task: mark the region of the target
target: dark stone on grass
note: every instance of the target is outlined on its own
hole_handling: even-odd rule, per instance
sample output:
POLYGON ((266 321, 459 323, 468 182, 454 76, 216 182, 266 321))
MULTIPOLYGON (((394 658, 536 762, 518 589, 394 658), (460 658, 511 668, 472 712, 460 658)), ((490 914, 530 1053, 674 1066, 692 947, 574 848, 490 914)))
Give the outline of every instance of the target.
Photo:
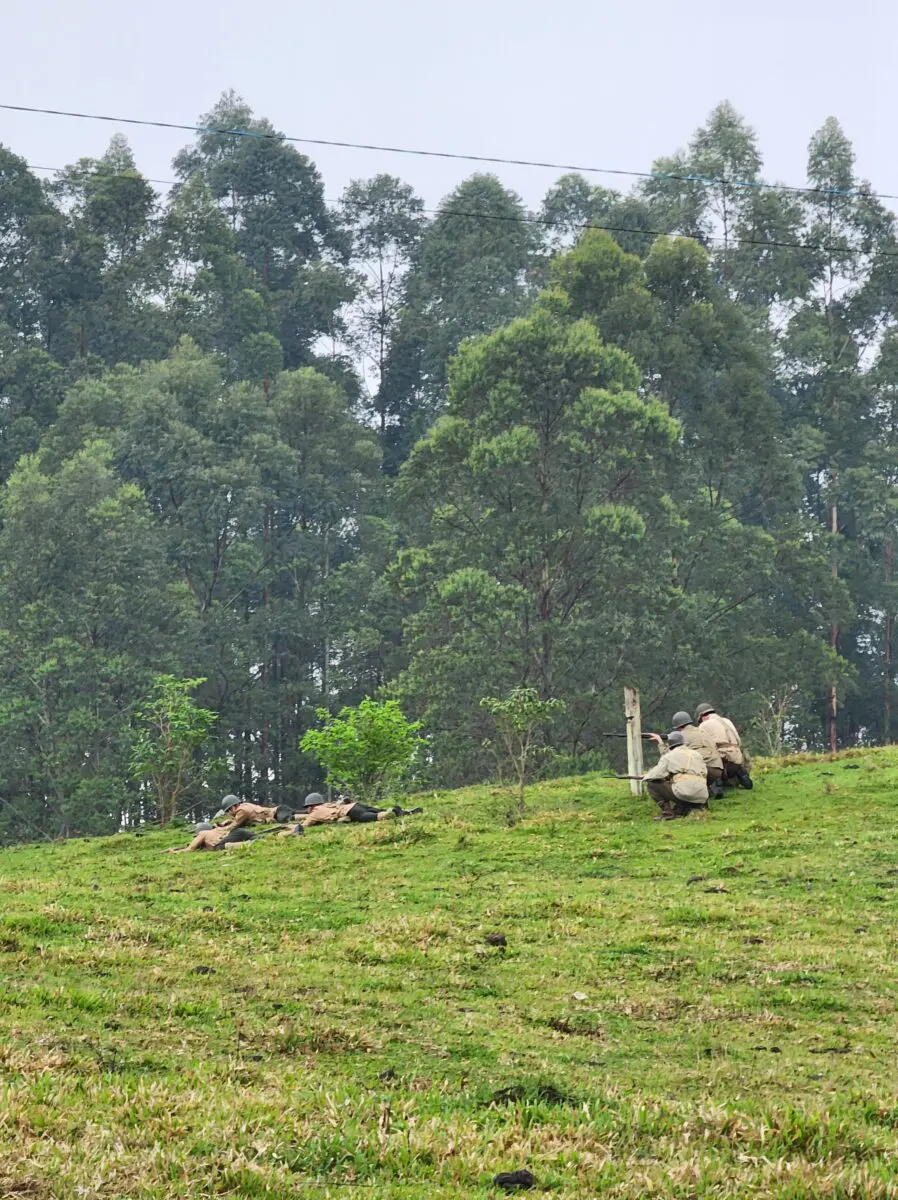
POLYGON ((537 1180, 531 1172, 525 1169, 520 1169, 515 1171, 497 1174, 493 1180, 494 1185, 506 1191, 524 1190, 531 1189, 537 1186, 537 1180))
POLYGON ((848 1044, 843 1046, 813 1047, 809 1048, 809 1052, 813 1054, 835 1054, 839 1055, 851 1053, 851 1048, 848 1044))
POLYGON ((702 890, 705 892, 709 894, 728 894, 728 889, 721 885, 716 885, 702 890))
POLYGON ((505 935, 498 932, 488 933, 485 937, 485 942, 491 946, 505 948, 507 945, 507 940, 505 935))
POLYGON ((395 1069, 390 1067, 383 1070, 378 1073, 378 1079, 383 1082, 388 1082, 397 1079, 397 1073, 395 1069))
POLYGON ((849 770, 858 770, 862 769, 861 764, 851 763, 847 763, 842 765, 842 769, 849 770))
POLYGON ((744 944, 751 945, 763 945, 765 940, 760 937, 756 936, 748 936, 743 939, 744 944))
POLYGON ((687 884, 691 884, 705 881, 706 877, 701 875, 695 875, 687 878, 687 884))
POLYGON ((191 973, 199 975, 210 975, 215 974, 215 969, 208 966, 200 965, 191 969, 191 973))
POLYGON ((564 1092, 551 1083, 538 1083, 534 1084, 515 1084, 495 1092, 488 1103, 505 1105, 530 1101, 556 1106, 578 1106, 580 1102, 577 1097, 564 1092))

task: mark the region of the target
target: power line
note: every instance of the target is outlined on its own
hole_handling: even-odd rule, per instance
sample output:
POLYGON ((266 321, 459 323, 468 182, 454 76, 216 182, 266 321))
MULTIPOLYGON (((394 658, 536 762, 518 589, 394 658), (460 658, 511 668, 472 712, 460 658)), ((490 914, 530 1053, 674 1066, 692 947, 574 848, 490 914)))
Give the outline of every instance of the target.
MULTIPOLYGON (((797 249, 817 252, 823 251, 841 254, 863 254, 867 252, 859 248, 849 247, 834 247, 823 244, 762 238, 730 238, 719 235, 703 233, 700 239, 692 235, 677 234, 669 230, 653 229, 605 224, 589 221, 560 221, 530 213, 521 216, 447 207, 424 207, 420 210, 427 215, 453 216, 484 220, 489 220, 581 231, 594 229, 611 233, 654 238, 684 236, 696 241, 719 242, 729 247, 753 246, 772 249, 797 249)), ((62 172, 64 168, 26 164, 31 171, 62 172)), ((147 181, 169 186, 178 186, 178 181, 155 179, 143 176, 147 181)), ((898 257, 898 252, 879 249, 880 257, 898 257)), ((324 202, 333 209, 337 208, 339 202, 332 199, 324 202)))
POLYGON ((875 193, 868 189, 823 188, 769 183, 755 180, 730 180, 718 177, 670 172, 650 172, 483 155, 296 136, 258 130, 232 129, 128 117, 0 103, 0 110, 138 126, 233 137, 245 137, 298 144, 489 164, 536 168, 703 185, 726 186, 739 189, 780 191, 793 193, 898 200, 898 194, 875 193))
MULTIPOLYGON (((733 247, 750 245, 759 247, 801 249, 812 251, 824 251, 837 254, 863 254, 868 252, 860 248, 828 246, 822 243, 812 243, 761 238, 745 238, 731 239, 722 235, 703 234, 701 239, 693 235, 684 235, 665 230, 643 229, 638 227, 618 226, 588 222, 561 222, 531 214, 520 218, 505 214, 494 214, 446 208, 423 210, 451 216, 471 217, 558 227, 573 230, 595 229, 607 232, 650 237, 685 237, 689 240, 698 241, 703 240, 720 242, 733 247)), ((898 257, 898 251, 878 250, 881 257, 898 257)))
MULTIPOLYGON (((34 172, 41 172, 61 174, 68 168, 45 166, 26 163, 27 168, 34 172)), ((179 186, 179 181, 156 178, 145 176, 138 172, 141 178, 148 182, 170 187, 179 186)), ((112 172, 106 177, 111 177, 124 174, 123 172, 112 172)))

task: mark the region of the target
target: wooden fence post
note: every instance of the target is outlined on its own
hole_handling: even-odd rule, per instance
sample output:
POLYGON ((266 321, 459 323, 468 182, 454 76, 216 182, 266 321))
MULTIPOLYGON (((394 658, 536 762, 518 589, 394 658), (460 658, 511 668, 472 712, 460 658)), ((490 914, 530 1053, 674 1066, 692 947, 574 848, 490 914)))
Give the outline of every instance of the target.
MULTIPOLYGON (((628 776, 643 776, 643 748, 641 722, 640 698, 638 689, 626 687, 624 691, 627 740, 628 776)), ((632 794, 638 796, 642 794, 643 788, 641 780, 631 778, 630 789, 632 794)))

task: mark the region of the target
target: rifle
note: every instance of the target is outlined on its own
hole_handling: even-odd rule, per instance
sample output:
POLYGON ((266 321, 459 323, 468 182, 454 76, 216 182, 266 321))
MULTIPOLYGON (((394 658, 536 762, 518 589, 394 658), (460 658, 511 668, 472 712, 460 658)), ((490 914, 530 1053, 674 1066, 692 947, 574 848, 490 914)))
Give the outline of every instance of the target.
MULTIPOLYGON (((606 738, 628 738, 628 733, 614 733, 608 732, 601 735, 606 738)), ((654 740, 654 736, 650 733, 643 733, 640 735, 642 740, 654 740)))
POLYGON ((614 777, 621 780, 632 780, 643 781, 645 776, 641 775, 636 775, 618 774, 614 777))

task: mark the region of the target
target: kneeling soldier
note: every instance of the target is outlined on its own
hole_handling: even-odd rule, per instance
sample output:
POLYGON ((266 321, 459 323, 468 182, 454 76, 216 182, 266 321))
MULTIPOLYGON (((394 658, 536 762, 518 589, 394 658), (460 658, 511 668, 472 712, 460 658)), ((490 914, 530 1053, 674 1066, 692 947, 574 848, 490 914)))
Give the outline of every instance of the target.
POLYGON ((702 727, 696 726, 685 711, 675 712, 672 722, 672 728, 683 734, 687 746, 701 754, 706 766, 709 794, 714 797, 723 796, 724 763, 713 739, 702 727))
POLYGON ((688 747, 683 733, 675 730, 668 735, 667 742, 669 749, 661 757, 657 765, 643 776, 648 792, 661 808, 661 819, 670 820, 707 807, 708 800, 707 771, 703 757, 699 752, 688 747))
POLYGON ((696 708, 695 715, 700 731, 710 736, 723 760, 724 778, 728 780, 737 780, 743 788, 751 790, 754 784, 749 774, 749 764, 746 753, 743 749, 738 731, 732 722, 718 713, 711 704, 703 703, 696 708))

